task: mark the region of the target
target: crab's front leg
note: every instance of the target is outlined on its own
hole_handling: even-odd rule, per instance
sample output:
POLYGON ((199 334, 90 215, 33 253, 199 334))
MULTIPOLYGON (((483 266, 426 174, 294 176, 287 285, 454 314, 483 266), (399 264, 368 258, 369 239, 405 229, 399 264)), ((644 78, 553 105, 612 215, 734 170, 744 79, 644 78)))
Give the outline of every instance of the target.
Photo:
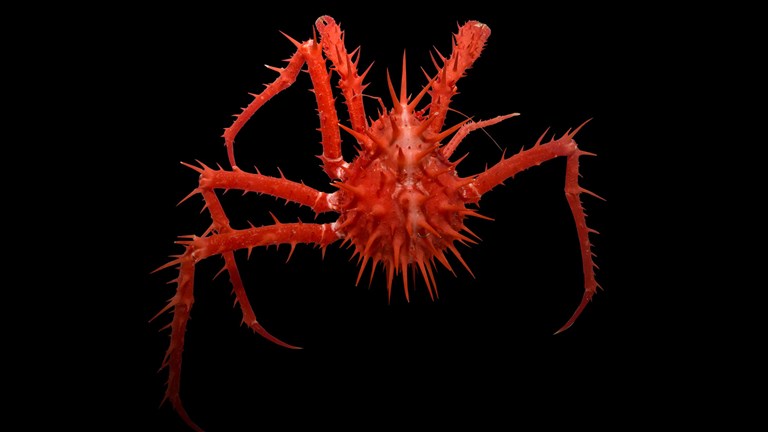
POLYGON ((254 98, 252 102, 246 107, 242 109, 241 113, 235 115, 235 119, 231 126, 226 127, 223 134, 230 164, 233 169, 237 167, 234 155, 234 141, 238 133, 253 115, 269 100, 274 96, 292 85, 295 81, 304 63, 304 55, 298 50, 288 61, 288 65, 283 68, 268 66, 267 67, 278 72, 279 76, 260 93, 256 94, 251 94, 254 98))
POLYGON ((321 143, 324 151, 320 157, 323 163, 323 168, 331 179, 340 179, 344 177, 344 168, 347 164, 343 159, 341 149, 341 140, 338 115, 336 109, 329 76, 322 48, 319 42, 314 39, 301 43, 293 39, 289 38, 305 59, 316 99, 320 121, 321 143))
POLYGON ((367 123, 363 100, 363 91, 367 85, 362 83, 372 64, 361 74, 358 74, 357 65, 360 58, 360 48, 355 49, 352 53, 348 53, 344 41, 344 33, 332 17, 326 15, 319 17, 316 21, 316 26, 321 36, 321 42, 325 55, 331 62, 335 71, 339 76, 339 85, 345 100, 349 114, 349 119, 353 130, 357 132, 364 132, 367 127, 367 123), (355 53, 357 57, 353 60, 355 53))
POLYGON ((313 39, 301 42, 285 35, 295 46, 297 50, 284 68, 268 67, 278 72, 279 76, 260 93, 252 95, 255 99, 237 115, 232 125, 224 130, 224 137, 230 163, 233 168, 237 168, 233 149, 235 137, 253 115, 270 99, 293 84, 305 62, 312 81, 313 89, 317 100, 323 151, 320 158, 323 162, 325 172, 332 178, 343 178, 343 168, 347 165, 342 157, 340 131, 338 125, 339 121, 334 102, 330 79, 321 45, 317 40, 313 39))
POLYGON ((593 154, 580 150, 573 138, 581 127, 545 144, 541 144, 541 137, 533 147, 501 161, 476 177, 464 190, 464 195, 467 202, 476 202, 487 192, 504 181, 520 172, 549 160, 559 157, 566 157, 565 194, 575 221, 581 252, 585 290, 581 302, 572 316, 555 334, 562 332, 571 326, 577 319, 591 299, 599 286, 595 278, 595 267, 589 233, 598 233, 587 227, 585 214, 580 199, 581 194, 585 193, 603 199, 599 196, 583 188, 578 184, 579 170, 579 157, 593 154))
POLYGON ((432 84, 430 93, 431 101, 429 108, 429 118, 434 118, 428 128, 435 133, 439 133, 443 128, 447 113, 450 109, 451 98, 458 93, 457 82, 479 57, 491 32, 490 28, 486 25, 477 21, 469 21, 460 27, 458 33, 454 34, 451 54, 447 59, 438 52, 442 65, 432 58, 438 70, 436 78, 432 84))

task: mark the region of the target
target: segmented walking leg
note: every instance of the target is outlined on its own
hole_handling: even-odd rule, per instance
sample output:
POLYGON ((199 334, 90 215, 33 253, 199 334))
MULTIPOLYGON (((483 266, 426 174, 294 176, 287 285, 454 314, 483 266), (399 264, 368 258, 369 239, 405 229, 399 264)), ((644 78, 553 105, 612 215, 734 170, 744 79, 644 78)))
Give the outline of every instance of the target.
POLYGON ((439 65, 433 56, 434 65, 438 70, 437 77, 433 84, 430 92, 431 98, 429 109, 429 117, 435 117, 428 128, 436 134, 442 130, 452 97, 458 92, 456 85, 458 81, 479 57, 491 32, 490 28, 486 25, 476 21, 470 21, 459 28, 458 33, 454 34, 451 56, 447 59, 438 53, 443 65, 439 65))
POLYGON ((232 125, 224 130, 223 134, 230 164, 232 168, 237 168, 234 155, 234 140, 241 129, 258 110, 261 106, 274 96, 290 86, 294 83, 304 63, 304 57, 301 52, 297 51, 290 59, 287 66, 283 68, 268 66, 267 67, 280 73, 280 75, 259 94, 251 94, 255 99, 239 114, 235 115, 235 119, 232 125))
POLYGON ((595 280, 593 255, 588 234, 598 232, 587 227, 585 214, 580 199, 581 193, 586 193, 603 200, 603 198, 579 186, 578 157, 583 156, 593 156, 595 154, 579 150, 573 138, 584 124, 573 131, 570 131, 558 139, 553 139, 545 144, 541 144, 542 136, 533 147, 501 161, 475 177, 474 181, 465 187, 464 194, 466 202, 476 202, 487 192, 507 179, 526 169, 557 157, 566 157, 565 193, 574 219, 581 248, 585 291, 581 302, 572 316, 555 334, 562 332, 568 328, 574 323, 594 294, 599 286, 595 280))
POLYGON ((186 423, 195 430, 201 430, 188 416, 180 398, 180 380, 182 357, 186 327, 194 300, 193 288, 195 264, 202 259, 219 254, 225 259, 224 268, 229 274, 236 300, 243 314, 243 322, 255 332, 274 343, 289 348, 297 348, 274 337, 259 324, 246 294, 234 255, 235 250, 278 244, 291 244, 291 254, 297 243, 317 244, 323 247, 337 239, 330 224, 323 225, 311 224, 283 224, 276 221, 274 225, 244 230, 235 230, 231 228, 227 217, 214 190, 235 188, 247 192, 265 193, 308 206, 318 214, 330 210, 329 195, 302 184, 258 174, 245 173, 235 167, 233 171, 215 170, 202 164, 198 167, 184 164, 200 173, 199 186, 187 197, 198 193, 202 194, 213 221, 211 226, 202 237, 188 236, 177 242, 185 246, 185 252, 157 270, 178 265, 179 271, 176 294, 154 318, 169 310, 173 311, 171 326, 171 340, 161 368, 168 368, 168 381, 163 401, 168 400, 186 423))
POLYGON ((367 121, 362 98, 365 87, 363 81, 371 67, 372 63, 362 75, 358 74, 357 67, 360 57, 360 48, 355 49, 351 54, 347 52, 344 42, 344 34, 331 16, 322 16, 316 20, 316 26, 320 34, 320 38, 325 56, 329 59, 340 78, 339 83, 349 113, 352 129, 358 132, 364 131, 367 126, 367 121), (353 55, 357 55, 356 60, 352 59, 353 55))
MULTIPOLYGON (((343 167, 347 164, 342 160, 340 131, 338 125, 339 121, 335 108, 330 79, 326 66, 326 61, 323 55, 323 50, 317 40, 311 39, 302 43, 297 41, 289 36, 285 35, 295 46, 297 51, 290 59, 286 67, 280 68, 267 66, 280 74, 276 80, 271 83, 260 93, 251 95, 255 98, 236 118, 232 125, 224 130, 225 143, 231 167, 236 168, 233 146, 235 137, 249 119, 270 99, 293 84, 302 67, 306 63, 312 82, 317 101, 320 119, 323 151, 320 157, 323 162, 325 172, 332 178, 343 178, 343 167)), ((365 114, 362 110, 362 103, 353 102, 351 106, 355 107, 356 118, 365 114)), ((359 99, 349 96, 352 100, 359 99)), ((362 86, 358 89, 362 93, 362 86)), ((356 72, 350 76, 356 76, 356 72)))
POLYGON ((289 40, 294 44, 306 62, 317 104, 320 121, 321 143, 324 150, 320 156, 324 170, 331 179, 343 178, 343 169, 346 164, 342 157, 340 130, 338 126, 339 121, 335 106, 335 101, 332 91, 329 74, 326 68, 326 60, 323 56, 323 51, 317 40, 311 39, 303 43, 297 41, 286 35, 289 40))
MULTIPOLYGON (((169 325, 171 329, 170 343, 161 368, 168 368, 168 380, 164 400, 169 400, 174 408, 188 425, 197 431, 201 430, 187 415, 180 398, 180 381, 182 357, 186 327, 194 301, 193 289, 195 264, 202 259, 219 254, 225 258, 225 268, 229 274, 238 303, 243 313, 243 322, 256 332, 271 341, 289 348, 297 348, 279 340, 267 332, 258 322, 247 298, 236 264, 233 251, 241 249, 250 249, 254 247, 285 244, 291 245, 292 250, 297 244, 302 243, 318 245, 323 248, 338 239, 331 224, 277 223, 272 225, 241 230, 225 229, 223 233, 200 237, 192 236, 180 241, 187 248, 183 254, 157 270, 176 265, 179 269, 179 277, 174 281, 178 284, 176 293, 167 304, 153 319, 171 309, 174 317, 169 325)), ((216 205, 210 205, 213 201, 207 196, 209 209, 215 210, 216 205)))

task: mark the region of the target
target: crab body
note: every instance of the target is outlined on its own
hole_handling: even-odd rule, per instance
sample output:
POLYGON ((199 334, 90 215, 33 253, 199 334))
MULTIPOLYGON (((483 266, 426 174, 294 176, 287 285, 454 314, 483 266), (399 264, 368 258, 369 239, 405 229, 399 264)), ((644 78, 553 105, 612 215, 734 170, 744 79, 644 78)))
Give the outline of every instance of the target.
POLYGON ((284 68, 269 67, 280 74, 239 114, 223 134, 231 169, 185 164, 200 174, 199 184, 188 197, 201 195, 213 222, 202 235, 183 236, 178 242, 185 250, 159 269, 177 267, 176 293, 158 315, 172 311, 170 343, 163 362, 169 373, 165 397, 192 429, 201 430, 186 413, 180 398, 180 374, 185 331, 194 300, 195 266, 200 260, 221 255, 245 324, 266 339, 288 348, 296 348, 270 335, 258 322, 246 294, 233 252, 280 244, 290 245, 292 254, 297 244, 311 244, 324 248, 338 241, 354 248, 360 267, 357 284, 369 266, 371 279, 380 263, 384 271, 390 297, 395 279, 401 276, 405 297, 409 297, 409 272, 420 274, 432 299, 438 296, 434 270, 438 263, 453 272, 451 261, 456 260, 471 273, 456 245, 473 243, 477 237, 464 224, 468 217, 486 218, 473 207, 485 193, 521 171, 558 157, 566 157, 565 194, 574 218, 580 246, 584 278, 584 294, 580 305, 559 332, 572 326, 597 289, 589 234, 596 232, 588 228, 580 197, 582 193, 598 196, 578 186, 580 156, 593 155, 579 149, 573 139, 579 128, 543 143, 544 135, 531 147, 503 159, 480 173, 462 177, 456 171, 460 161, 450 159, 455 149, 469 133, 518 115, 514 113, 480 121, 467 120, 445 129, 444 124, 452 97, 457 93, 457 82, 480 55, 491 29, 475 20, 464 24, 454 36, 451 55, 433 61, 437 71, 415 97, 408 97, 405 55, 398 95, 388 73, 387 78, 392 107, 388 109, 381 99, 378 119, 368 119, 363 102, 365 73, 358 73, 359 50, 348 54, 341 29, 331 17, 321 16, 315 23, 320 37, 301 42, 288 38, 297 49, 284 68), (292 85, 305 65, 314 89, 320 121, 322 167, 332 180, 333 191, 325 192, 299 182, 240 169, 235 161, 234 144, 236 135, 265 102, 292 85), (267 194, 311 208, 315 213, 336 212, 339 218, 333 223, 282 223, 242 229, 233 229, 216 191, 230 189, 267 194), (349 126, 342 124, 337 116, 331 82, 331 72, 339 77, 338 85, 349 113, 349 126), (358 155, 348 163, 341 154, 342 130, 352 137, 357 145, 358 155))
POLYGON ((409 296, 407 268, 414 264, 421 272, 431 296, 436 288, 431 264, 436 259, 450 269, 444 251, 449 250, 460 257, 453 243, 457 240, 472 241, 460 232, 465 229, 463 221, 467 214, 477 214, 466 207, 462 194, 466 181, 458 176, 455 169, 456 165, 439 153, 439 135, 427 131, 428 122, 418 118, 405 106, 400 115, 387 115, 379 119, 367 132, 376 146, 370 154, 364 153, 352 162, 346 171, 347 179, 335 184, 339 189, 338 209, 341 214, 335 228, 338 235, 353 244, 362 261, 358 282, 368 262, 372 262, 371 276, 377 263, 381 262, 387 275, 387 285, 390 295, 394 275, 402 273, 405 296, 409 296))

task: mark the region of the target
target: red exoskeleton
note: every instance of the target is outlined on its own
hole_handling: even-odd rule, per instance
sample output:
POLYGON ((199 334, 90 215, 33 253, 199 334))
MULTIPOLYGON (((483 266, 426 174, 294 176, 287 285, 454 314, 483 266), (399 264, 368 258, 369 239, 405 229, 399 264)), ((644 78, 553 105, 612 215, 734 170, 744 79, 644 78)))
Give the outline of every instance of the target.
POLYGON ((315 37, 302 42, 287 37, 297 49, 284 67, 269 67, 279 74, 237 117, 224 134, 230 169, 184 164, 200 173, 199 183, 189 196, 201 195, 213 222, 203 234, 182 237, 178 242, 184 247, 183 253, 158 269, 177 267, 176 292, 159 314, 172 311, 170 343, 163 362, 169 373, 165 397, 190 427, 201 430, 189 417, 180 400, 180 378, 185 331, 194 300, 193 288, 196 262, 214 256, 222 257, 246 325, 270 341, 286 347, 290 345, 272 336, 259 324, 247 296, 233 253, 263 246, 287 244, 293 249, 297 244, 312 244, 324 249, 332 243, 351 244, 360 261, 358 282, 368 266, 372 274, 379 265, 383 269, 389 294, 396 280, 401 278, 405 297, 409 297, 409 272, 420 274, 431 297, 436 295, 435 269, 438 263, 452 271, 452 260, 469 270, 456 245, 474 242, 475 235, 463 224, 468 217, 485 218, 473 207, 485 193, 521 171, 555 158, 566 157, 565 194, 574 219, 580 245, 584 279, 584 297, 572 316, 557 332, 565 330, 575 322, 597 289, 589 233, 580 199, 582 193, 598 196, 579 186, 579 157, 592 154, 579 149, 573 138, 581 127, 542 143, 543 137, 533 146, 502 160, 480 173, 461 177, 456 170, 461 160, 452 160, 455 149, 469 133, 513 117, 515 113, 480 121, 467 120, 445 128, 445 120, 459 80, 480 55, 491 32, 488 26, 476 21, 465 22, 455 34, 450 55, 433 58, 437 71, 414 97, 408 97, 405 57, 398 92, 387 74, 391 109, 379 98, 380 109, 376 120, 367 117, 363 103, 366 71, 358 72, 359 51, 348 52, 340 26, 329 16, 317 18, 315 37), (320 118, 322 168, 332 181, 333 190, 325 191, 283 178, 246 171, 237 166, 234 150, 235 137, 262 105, 293 84, 305 67, 310 76, 320 118), (232 228, 216 191, 230 189, 271 195, 312 208, 315 213, 336 212, 339 218, 333 223, 280 223, 243 229, 232 228), (349 117, 349 124, 341 124, 336 110, 331 78, 335 73, 349 117), (351 161, 345 161, 341 152, 342 134, 353 137, 359 154, 351 161))

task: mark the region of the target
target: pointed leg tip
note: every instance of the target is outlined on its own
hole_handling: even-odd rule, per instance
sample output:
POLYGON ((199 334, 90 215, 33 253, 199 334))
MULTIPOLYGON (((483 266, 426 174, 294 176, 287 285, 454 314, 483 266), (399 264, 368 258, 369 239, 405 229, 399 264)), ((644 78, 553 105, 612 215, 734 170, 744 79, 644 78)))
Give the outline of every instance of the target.
POLYGON ((585 291, 582 300, 577 308, 571 317, 560 329, 556 331, 553 335, 559 334, 570 328, 577 320, 587 305, 591 300, 593 293, 592 291, 585 291))
POLYGON ((571 327, 570 323, 567 324, 563 326, 555 332, 554 331, 553 336, 556 335, 557 335, 563 332, 569 328, 571 327))
POLYGON ((274 338, 269 338, 267 339, 278 345, 285 348, 295 350, 302 350, 303 348, 304 347, 289 344, 278 339, 273 337, 274 338))
POLYGON ((180 398, 176 397, 169 398, 174 409, 185 424, 190 428, 196 432, 204 432, 204 430, 193 421, 182 404, 180 398))
POLYGON ((272 335, 268 332, 255 320, 247 324, 252 330, 266 339, 282 347, 290 349, 302 349, 302 347, 295 346, 287 343, 283 341, 272 335))

